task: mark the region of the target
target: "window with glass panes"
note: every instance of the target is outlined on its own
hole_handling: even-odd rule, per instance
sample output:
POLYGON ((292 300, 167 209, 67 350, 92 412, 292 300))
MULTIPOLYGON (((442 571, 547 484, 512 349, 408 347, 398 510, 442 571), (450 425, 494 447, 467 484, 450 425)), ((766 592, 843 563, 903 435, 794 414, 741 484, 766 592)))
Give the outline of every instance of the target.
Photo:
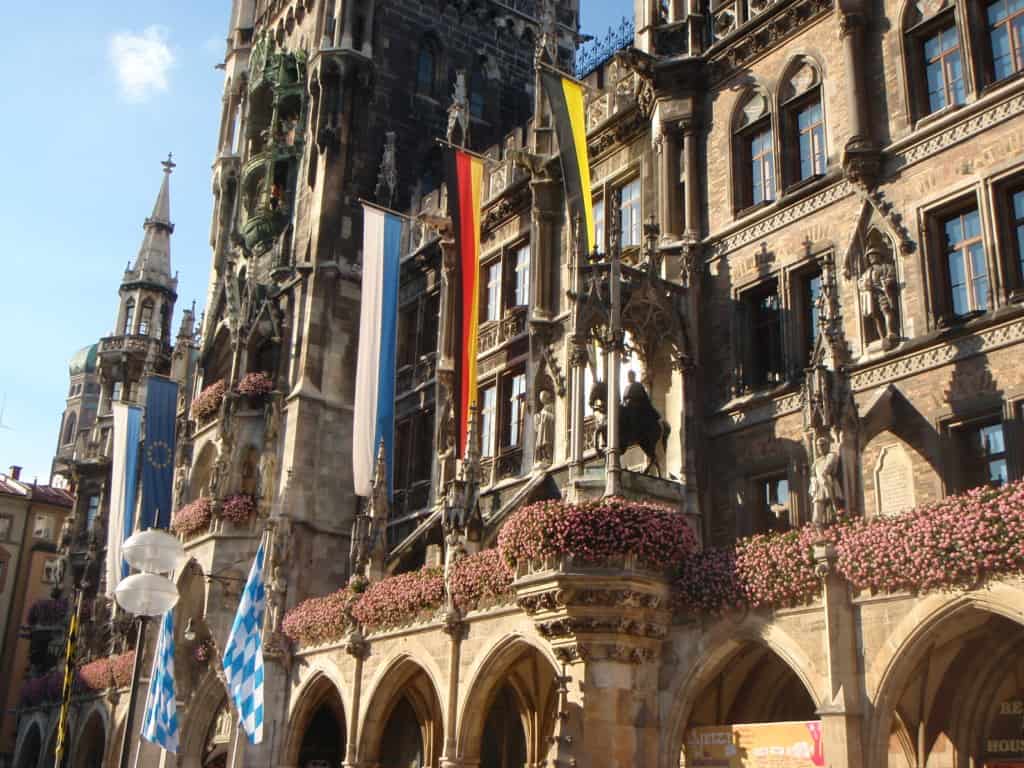
POLYGON ((605 253, 606 249, 605 238, 605 207, 603 199, 593 201, 594 233, 594 242, 591 249, 599 253, 605 253))
POLYGON ((781 508, 788 508, 790 495, 788 478, 785 474, 766 478, 761 481, 763 510, 771 517, 776 517, 781 508))
POLYGON ((641 189, 640 180, 636 179, 623 186, 620 190, 620 231, 621 239, 620 244, 623 248, 641 245, 641 189))
POLYGON ((950 25, 925 38, 923 42, 923 48, 929 112, 934 112, 952 104, 963 104, 965 96, 963 74, 958 28, 954 25, 950 25))
POLYGON ((512 263, 513 276, 511 306, 527 306, 529 302, 530 280, 530 247, 528 243, 515 250, 512 263))
POLYGON ((135 304, 134 300, 129 299, 126 304, 125 315, 125 319, 122 331, 123 335, 132 335, 133 329, 135 304))
POLYGON ((524 422, 526 411, 526 377, 525 372, 520 371, 507 376, 505 381, 506 401, 505 407, 506 421, 503 431, 503 447, 516 448, 521 447, 524 430, 524 422))
POLYGON ((1013 193, 1011 197, 1012 209, 1012 216, 1013 240, 1015 248, 1016 263, 1019 271, 1018 274, 1019 280, 1024 284, 1024 189, 1013 193))
POLYGON ((750 197, 747 204, 754 205, 773 200, 775 184, 774 173, 774 163, 772 131, 770 127, 762 126, 749 133, 747 137, 747 169, 749 181, 750 197))
POLYGON ((819 271, 804 277, 804 318, 805 341, 808 350, 812 350, 816 341, 820 322, 822 289, 822 276, 819 271))
POLYGON ((777 280, 771 280, 764 285, 754 289, 744 297, 749 319, 747 346, 750 371, 749 380, 750 385, 756 387, 780 383, 783 378, 783 366, 781 324, 781 305, 777 280))
POLYGON ((797 132, 799 144, 800 180, 824 174, 826 166, 825 137, 823 114, 820 101, 814 100, 799 108, 796 114, 797 132))
POLYGON ((480 419, 480 441, 482 457, 493 457, 495 453, 495 445, 497 413, 497 387, 492 384, 480 389, 479 395, 480 419))
POLYGON ((989 283, 985 250, 981 232, 980 217, 976 208, 946 219, 942 224, 946 243, 946 258, 949 280, 952 308, 954 315, 963 315, 987 309, 989 294, 989 283))
POLYGON ((499 320, 501 316, 501 291, 502 269, 500 258, 484 266, 483 271, 484 280, 483 289, 484 294, 481 320, 485 322, 499 320))
POLYGON ((153 312, 153 304, 149 300, 143 303, 140 314, 139 322, 138 335, 145 336, 149 336, 153 312))
POLYGON ((994 485, 1005 485, 1008 481, 1008 467, 1003 425, 999 421, 980 424, 970 424, 956 429, 956 438, 959 442, 958 461, 961 490, 987 484, 994 485))
POLYGON ((993 64, 993 75, 996 80, 1001 80, 1024 68, 1024 0, 998 0, 987 5, 986 11, 993 64))

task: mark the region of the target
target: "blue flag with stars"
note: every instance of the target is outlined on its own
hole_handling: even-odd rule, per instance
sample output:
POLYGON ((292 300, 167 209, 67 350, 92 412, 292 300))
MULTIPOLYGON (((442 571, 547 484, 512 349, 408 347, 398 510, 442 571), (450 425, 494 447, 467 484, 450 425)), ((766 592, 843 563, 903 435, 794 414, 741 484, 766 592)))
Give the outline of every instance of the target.
POLYGON ((262 640, 262 633, 265 603, 265 589, 263 577, 264 555, 264 543, 261 541, 243 591, 238 609, 223 653, 223 663, 229 697, 233 700, 239 713, 240 724, 252 744, 261 744, 264 713, 264 670, 262 640))
POLYGON ((142 737, 169 752, 177 753, 179 737, 176 692, 174 677, 174 634, 173 609, 164 614, 154 656, 142 727, 142 737))
POLYGON ((157 528, 167 529, 170 525, 173 481, 175 441, 175 420, 178 384, 164 377, 150 376, 146 381, 145 435, 142 457, 142 501, 138 529, 157 528))

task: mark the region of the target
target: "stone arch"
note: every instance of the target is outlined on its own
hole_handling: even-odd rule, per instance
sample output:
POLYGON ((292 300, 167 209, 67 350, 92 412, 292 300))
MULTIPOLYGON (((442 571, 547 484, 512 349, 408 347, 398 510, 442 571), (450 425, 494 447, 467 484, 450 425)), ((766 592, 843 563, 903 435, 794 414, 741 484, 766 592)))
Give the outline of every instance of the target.
POLYGON ((188 500, 193 501, 210 492, 209 485, 213 470, 218 460, 218 451, 215 444, 211 441, 206 443, 200 450, 189 476, 189 489, 188 500))
POLYGON ((70 763, 74 768, 102 768, 108 747, 108 740, 109 720, 105 709, 98 705, 92 705, 79 719, 81 724, 76 735, 70 763))
POLYGON ((777 107, 808 92, 812 89, 820 86, 824 80, 824 67, 818 57, 805 53, 799 53, 792 55, 781 71, 777 96, 777 107))
POLYGON ((482 745, 492 707, 507 695, 511 704, 518 708, 518 718, 524 732, 527 765, 544 764, 553 731, 557 704, 557 680, 559 666, 547 647, 521 634, 512 634, 499 638, 486 649, 468 675, 467 693, 459 708, 457 746, 459 758, 470 764, 477 764, 481 757, 482 745))
POLYGON ((807 654, 787 632, 764 615, 747 613, 740 621, 730 617, 722 618, 701 634, 696 663, 679 665, 679 670, 665 690, 673 693, 663 717, 663 764, 668 765, 678 762, 693 712, 705 690, 744 649, 758 649, 773 656, 794 676, 809 698, 814 710, 819 710, 824 702, 824 681, 807 654))
MULTIPOLYGON (((986 588, 956 595, 934 594, 917 600, 872 659, 865 659, 865 688, 873 705, 874 715, 866 742, 870 751, 865 756, 866 764, 885 766, 888 733, 904 691, 915 678, 927 655, 947 640, 965 635, 969 627, 983 620, 999 619, 1004 621, 999 632, 986 632, 985 636, 998 638, 1005 642, 1006 629, 1017 627, 1019 638, 1010 644, 1024 649, 1024 591, 1019 584, 1000 582, 986 588)), ((973 720, 976 724, 980 715, 976 706, 973 720)), ((991 648, 987 653, 973 655, 992 657, 991 648)), ((949 737, 948 729, 943 735, 949 737)))
POLYGON ((16 750, 16 758, 13 764, 15 768, 36 768, 41 760, 43 744, 43 726, 40 720, 30 723, 24 731, 16 750))
POLYGON ((208 665, 207 670, 196 684, 186 706, 181 709, 183 717, 180 723, 179 760, 182 768, 201 768, 208 735, 226 700, 224 686, 212 665, 208 665))
POLYGON ((395 731, 392 718, 412 715, 418 726, 421 766, 435 766, 439 762, 444 740, 444 719, 438 681, 445 679, 431 662, 420 661, 429 657, 426 653, 418 654, 401 653, 383 665, 370 690, 362 716, 358 755, 362 762, 372 764, 380 762, 385 734, 395 731))
POLYGON ((345 688, 332 672, 324 668, 319 668, 307 677, 295 698, 295 705, 291 714, 285 746, 282 752, 284 765, 303 766, 311 760, 323 760, 332 765, 340 765, 346 756, 348 719, 341 691, 345 688), (320 735, 312 745, 307 738, 311 733, 320 735), (327 743, 330 738, 334 739, 334 743, 327 743), (311 754, 312 749, 318 750, 316 754, 311 754))

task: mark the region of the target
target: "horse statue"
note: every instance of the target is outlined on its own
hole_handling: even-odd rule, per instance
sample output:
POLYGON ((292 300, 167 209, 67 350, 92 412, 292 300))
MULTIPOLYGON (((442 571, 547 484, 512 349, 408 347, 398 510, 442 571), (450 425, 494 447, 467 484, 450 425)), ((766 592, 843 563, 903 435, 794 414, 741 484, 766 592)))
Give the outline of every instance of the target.
MULTIPOLYGON (((639 446, 648 459, 642 474, 650 474, 651 468, 655 469, 659 478, 663 477, 657 453, 658 442, 666 450, 671 427, 654 406, 642 384, 635 380, 635 374, 630 370, 630 379, 622 403, 618 404, 619 425, 619 447, 622 452, 633 446, 639 446)), ((608 445, 606 412, 607 396, 607 384, 599 380, 592 387, 589 396, 589 404, 599 418, 595 432, 595 446, 600 453, 604 453, 608 445)))

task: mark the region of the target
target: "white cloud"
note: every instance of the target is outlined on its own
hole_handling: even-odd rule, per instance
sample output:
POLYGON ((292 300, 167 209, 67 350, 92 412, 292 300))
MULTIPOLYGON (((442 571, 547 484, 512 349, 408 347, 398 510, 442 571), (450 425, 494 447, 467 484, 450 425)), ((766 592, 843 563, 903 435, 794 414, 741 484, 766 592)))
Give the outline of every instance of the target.
POLYGON ((168 87, 168 72, 176 60, 167 42, 168 30, 162 26, 151 25, 140 34, 122 32, 111 36, 109 47, 109 54, 116 71, 122 95, 127 101, 140 102, 148 100, 155 92, 166 91, 168 87))

